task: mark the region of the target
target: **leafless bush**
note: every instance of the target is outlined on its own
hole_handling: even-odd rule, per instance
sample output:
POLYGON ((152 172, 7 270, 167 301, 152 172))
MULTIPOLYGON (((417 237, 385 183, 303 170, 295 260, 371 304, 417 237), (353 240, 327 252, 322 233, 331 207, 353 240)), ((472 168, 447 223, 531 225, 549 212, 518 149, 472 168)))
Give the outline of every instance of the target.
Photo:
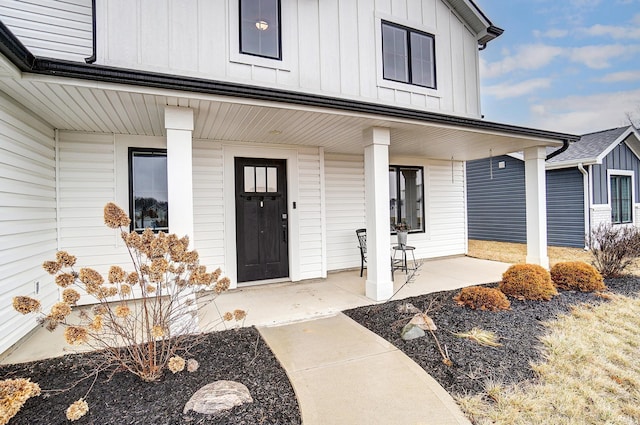
POLYGON ((623 272, 634 260, 640 256, 640 230, 633 226, 615 226, 608 224, 600 224, 597 228, 593 229, 587 239, 587 245, 593 257, 592 263, 604 278, 621 276, 623 272))

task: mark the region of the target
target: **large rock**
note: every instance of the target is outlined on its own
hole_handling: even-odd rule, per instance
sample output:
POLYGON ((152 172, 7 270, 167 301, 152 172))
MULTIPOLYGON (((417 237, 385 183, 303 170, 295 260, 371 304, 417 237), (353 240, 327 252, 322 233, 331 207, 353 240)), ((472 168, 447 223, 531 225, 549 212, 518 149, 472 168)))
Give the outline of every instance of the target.
POLYGON ((425 331, 420 327, 416 325, 410 323, 405 325, 401 332, 401 338, 406 341, 418 338, 425 336, 425 331))
POLYGON ((208 384, 199 389, 189 400, 185 405, 183 413, 186 413, 192 410, 199 413, 206 414, 214 414, 247 403, 254 402, 246 386, 238 382, 222 380, 208 384))

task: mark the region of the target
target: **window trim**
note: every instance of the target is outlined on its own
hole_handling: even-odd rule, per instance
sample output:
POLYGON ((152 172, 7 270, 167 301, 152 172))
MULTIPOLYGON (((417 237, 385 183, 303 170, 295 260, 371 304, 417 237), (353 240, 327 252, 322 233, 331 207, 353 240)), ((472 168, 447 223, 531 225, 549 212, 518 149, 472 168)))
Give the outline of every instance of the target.
POLYGON ((417 29, 381 18, 379 23, 380 33, 380 44, 381 68, 381 75, 383 80, 401 84, 405 84, 431 90, 437 90, 438 88, 437 74, 436 35, 429 32, 417 29), (406 31, 405 32, 405 40, 407 51, 407 58, 408 56, 407 67, 408 81, 399 80, 385 77, 384 74, 384 41, 383 26, 385 25, 406 31), (412 73, 412 63, 411 42, 410 37, 412 33, 427 37, 432 39, 433 47, 433 69, 433 77, 434 85, 432 86, 424 85, 413 82, 412 73))
POLYGON ((237 16, 238 20, 238 30, 237 34, 238 38, 238 49, 239 53, 243 55, 247 55, 265 59, 272 60, 282 61, 282 11, 282 7, 281 0, 275 0, 277 3, 278 34, 278 39, 277 43, 278 49, 278 56, 264 55, 243 51, 242 46, 242 0, 237 0, 238 6, 238 12, 237 16))
MULTIPOLYGON (((408 233, 426 233, 426 222, 425 199, 425 188, 426 184, 424 166, 418 165, 407 165, 389 164, 389 172, 394 171, 397 173, 399 173, 401 169, 405 169, 420 170, 422 177, 422 185, 421 208, 421 215, 422 229, 410 229, 408 233)), ((400 179, 396 179, 396 193, 400 194, 400 179)), ((397 208, 398 214, 395 218, 398 221, 401 210, 400 208, 397 208)), ((396 234, 397 232, 393 229, 390 234, 396 234)), ((389 196, 389 203, 391 199, 391 195, 389 196)))
POLYGON ((616 225, 624 225, 633 224, 635 221, 635 181, 634 172, 630 170, 617 170, 609 169, 607 172, 607 184, 608 202, 610 209, 610 216, 611 224, 616 225), (628 177, 630 180, 630 211, 631 213, 629 221, 622 221, 622 216, 620 213, 620 221, 616 223, 613 219, 613 199, 611 187, 612 178, 628 177))
MULTIPOLYGON (((129 228, 130 232, 135 231, 142 234, 142 230, 134 230, 135 226, 134 197, 133 199, 134 191, 133 166, 133 158, 134 154, 139 153, 155 155, 167 157, 167 149, 163 148, 145 148, 147 147, 140 148, 132 146, 129 146, 127 155, 128 161, 128 192, 129 214, 131 221, 129 228)), ((163 232, 169 232, 169 226, 165 229, 152 229, 154 233, 163 232)))

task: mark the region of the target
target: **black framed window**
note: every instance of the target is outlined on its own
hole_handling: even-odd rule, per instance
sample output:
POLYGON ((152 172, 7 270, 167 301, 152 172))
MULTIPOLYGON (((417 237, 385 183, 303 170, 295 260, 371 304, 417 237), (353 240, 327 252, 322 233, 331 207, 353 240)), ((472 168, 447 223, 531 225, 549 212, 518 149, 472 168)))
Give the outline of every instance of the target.
POLYGON ((281 54, 280 0, 240 0, 239 4, 240 26, 240 53, 281 60, 281 54))
POLYGON ((129 148, 129 195, 130 215, 132 219, 131 230, 140 232, 146 228, 150 228, 155 231, 168 231, 168 194, 167 171, 167 157, 166 150, 134 148, 129 148))
POLYGON ((610 178, 611 196, 611 220, 613 224, 632 223, 632 197, 631 176, 617 175, 612 175, 610 178))
POLYGON ((401 166, 397 166, 391 165, 389 169, 390 209, 390 223, 392 230, 398 223, 403 223, 407 225, 410 232, 424 232, 424 188, 423 167, 401 166))
POLYGON ((382 36, 383 78, 389 80, 436 89, 435 45, 435 37, 430 34, 388 22, 382 20, 382 36))

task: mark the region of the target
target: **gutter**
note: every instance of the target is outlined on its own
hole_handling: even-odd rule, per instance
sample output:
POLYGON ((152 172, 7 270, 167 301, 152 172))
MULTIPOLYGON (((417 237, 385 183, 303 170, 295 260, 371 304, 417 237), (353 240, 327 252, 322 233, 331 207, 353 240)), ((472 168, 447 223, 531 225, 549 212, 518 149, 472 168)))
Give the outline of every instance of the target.
POLYGON ((579 140, 580 136, 486 121, 480 119, 468 118, 432 112, 406 109, 400 107, 299 92, 191 77, 120 68, 47 58, 35 57, 13 34, 0 20, 0 53, 7 57, 22 72, 76 79, 183 91, 291 104, 332 109, 404 119, 411 119, 423 122, 480 130, 510 133, 522 136, 563 141, 562 151, 567 150, 569 141, 579 140))

